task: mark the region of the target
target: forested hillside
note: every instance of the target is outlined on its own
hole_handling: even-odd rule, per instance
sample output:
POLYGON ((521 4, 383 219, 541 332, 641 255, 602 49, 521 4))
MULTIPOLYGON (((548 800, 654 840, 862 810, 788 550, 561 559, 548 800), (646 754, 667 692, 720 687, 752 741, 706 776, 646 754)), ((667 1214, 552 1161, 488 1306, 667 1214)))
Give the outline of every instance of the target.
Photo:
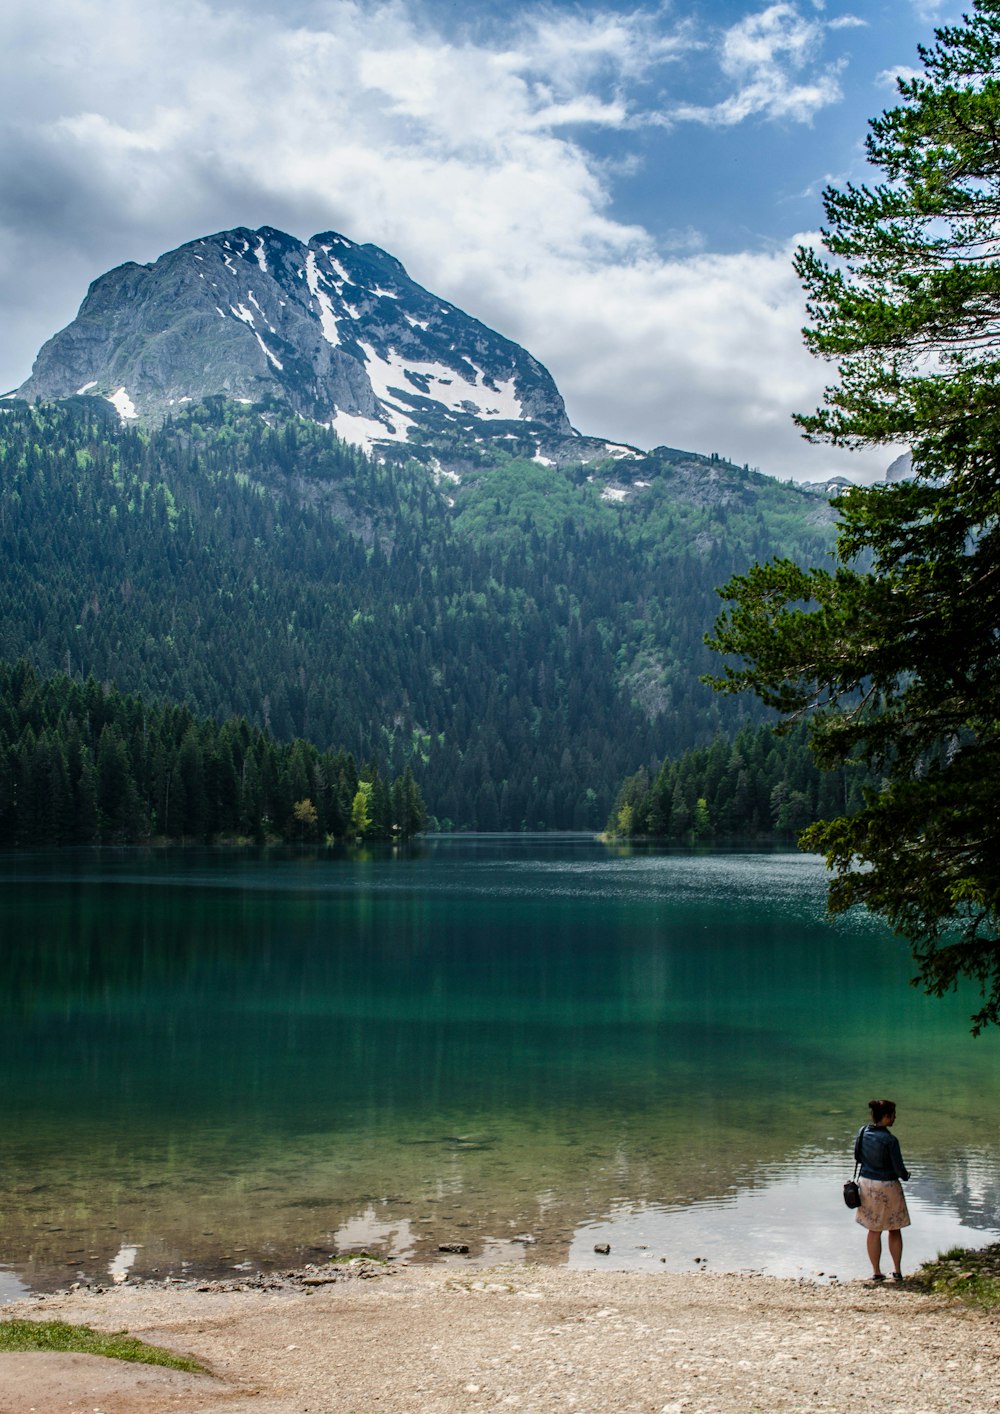
POLYGON ((814 821, 861 808, 864 787, 872 782, 867 768, 844 765, 830 771, 819 770, 809 747, 805 726, 785 735, 776 735, 769 726, 744 726, 732 742, 718 737, 710 746, 694 748, 674 759, 666 759, 653 775, 643 768, 624 781, 607 824, 607 834, 624 838, 649 838, 681 843, 718 840, 759 839, 791 840, 814 821))
POLYGON ((302 739, 282 744, 240 718, 217 723, 177 706, 151 707, 136 695, 126 695, 88 679, 81 683, 59 673, 42 680, 29 664, 0 665, 0 847, 135 842, 153 837, 200 841, 219 837, 294 840, 409 838, 424 827, 423 801, 408 769, 390 785, 372 764, 359 772, 349 753, 322 753, 302 739))
POLYGON ((716 613, 715 587, 756 559, 778 552, 816 558, 830 539, 826 502, 722 462, 661 448, 643 458, 636 481, 619 484, 616 465, 556 468, 473 445, 460 480, 437 475, 432 446, 394 464, 374 464, 324 429, 279 409, 213 400, 186 408, 156 431, 121 425, 113 407, 81 397, 46 406, 0 404, 0 659, 95 680, 220 721, 234 713, 285 742, 297 737, 378 765, 389 780, 411 766, 431 812, 445 828, 601 828, 625 774, 738 727, 760 708, 715 697, 697 681, 710 664, 702 640, 716 613))

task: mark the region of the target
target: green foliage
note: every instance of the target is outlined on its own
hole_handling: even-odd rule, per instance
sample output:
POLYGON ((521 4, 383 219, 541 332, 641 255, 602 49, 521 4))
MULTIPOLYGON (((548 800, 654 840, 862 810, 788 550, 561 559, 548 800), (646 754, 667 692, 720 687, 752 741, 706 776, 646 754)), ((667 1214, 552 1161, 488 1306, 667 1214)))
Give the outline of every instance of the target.
POLYGON ((981 1309, 995 1310, 1000 1304, 1000 1244, 995 1243, 981 1249, 954 1248, 940 1255, 935 1261, 925 1263, 912 1279, 918 1284, 935 1293, 949 1296, 981 1309))
POLYGON ((67 1352, 97 1355, 124 1361, 161 1366, 194 1373, 206 1373, 204 1366, 195 1360, 144 1342, 123 1332, 100 1332, 88 1327, 55 1320, 39 1321, 20 1319, 0 1319, 0 1350, 14 1352, 67 1352))
POLYGON ((318 822, 318 811, 310 799, 307 797, 294 803, 292 809, 294 819, 299 829, 299 839, 313 838, 318 822))
POLYGON ((371 811, 372 785, 367 781, 360 781, 352 802, 350 821, 350 827, 351 833, 360 839, 366 838, 370 830, 372 822, 371 811))
MULTIPOLYGON (((754 705, 717 699, 696 678, 711 665, 702 637, 714 614, 716 584, 778 548, 813 554, 828 540, 824 502, 727 464, 659 448, 633 474, 644 482, 622 505, 601 498, 606 470, 547 467, 482 446, 458 483, 436 476, 426 447, 392 464, 375 464, 325 430, 272 406, 247 407, 218 398, 187 407, 159 430, 125 428, 102 400, 78 398, 48 406, 0 404, 0 660, 27 658, 44 674, 61 671, 140 694, 146 704, 182 704, 199 718, 237 716, 283 743, 299 738, 376 763, 387 783, 411 771, 436 818, 460 828, 601 828, 623 775, 760 715, 754 705)), ((207 809, 193 738, 171 790, 169 834, 198 835, 207 809)), ((120 763, 114 739, 105 748, 101 780, 96 756, 86 764, 95 815, 120 763)), ((131 829, 136 804, 122 798, 116 829, 131 829)), ((307 779, 282 808, 307 797, 320 806, 307 779)))
POLYGON ((833 263, 808 248, 798 252, 797 266, 809 299, 808 343, 815 353, 839 361, 839 382, 827 392, 826 409, 798 419, 809 435, 849 445, 891 441, 912 445, 915 462, 928 475, 961 469, 984 453, 991 458, 997 441, 1000 376, 997 341, 998 284, 995 241, 997 186, 996 133, 1000 103, 1000 16, 993 0, 976 0, 970 19, 961 26, 937 30, 935 45, 920 50, 924 73, 899 81, 900 105, 871 122, 867 144, 868 158, 887 178, 878 185, 826 191, 826 241, 833 263))
POLYGON ((418 786, 408 770, 387 786, 374 762, 365 768, 366 779, 360 783, 353 758, 344 752, 323 752, 299 738, 283 744, 243 719, 197 719, 187 708, 154 706, 89 679, 82 684, 60 673, 44 680, 24 661, 0 667, 0 847, 132 842, 155 838, 204 840, 216 838, 341 839, 360 833, 371 839, 407 839, 425 827, 425 811, 418 786), (352 804, 362 791, 372 804, 363 831, 354 827, 352 804))
POLYGON ((994 137, 1000 123, 1000 17, 994 4, 979 3, 966 26, 938 31, 936 46, 922 52, 925 74, 900 84, 902 104, 873 123, 868 156, 887 173, 886 185, 827 193, 829 264, 803 251, 798 264, 810 295, 811 347, 840 361, 840 378, 821 412, 799 419, 810 435, 848 443, 909 440, 916 474, 912 482, 852 491, 838 502, 840 525, 833 568, 804 569, 785 558, 732 578, 722 592, 732 605, 716 625, 712 647, 734 657, 714 684, 729 693, 749 689, 791 721, 808 720, 815 757, 824 768, 858 762, 878 780, 860 807, 812 825, 801 838, 805 847, 822 850, 834 872, 829 901, 834 912, 863 903, 910 940, 923 986, 938 996, 965 977, 977 982, 984 1000, 972 1030, 1000 1020, 1000 790, 1000 362, 996 358, 1000 290, 995 237, 999 186, 994 137))
POLYGON ((848 766, 829 771, 819 770, 812 756, 805 727, 777 737, 771 726, 744 727, 731 742, 719 736, 709 747, 695 748, 679 757, 665 760, 651 779, 644 769, 624 781, 606 828, 607 835, 624 838, 644 837, 674 842, 749 840, 789 840, 821 815, 852 802, 860 805, 865 774, 848 766))

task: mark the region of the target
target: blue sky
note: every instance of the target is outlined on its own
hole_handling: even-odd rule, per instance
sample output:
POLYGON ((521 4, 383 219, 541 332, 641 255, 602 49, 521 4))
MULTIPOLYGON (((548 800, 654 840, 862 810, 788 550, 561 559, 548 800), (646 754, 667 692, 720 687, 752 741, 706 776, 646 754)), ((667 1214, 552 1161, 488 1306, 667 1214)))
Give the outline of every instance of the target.
POLYGON ((148 261, 185 240, 232 226, 272 224, 304 238, 329 228, 391 250, 417 280, 522 343, 551 368, 580 430, 646 446, 662 443, 730 456, 780 476, 815 480, 840 471, 866 480, 880 473, 898 449, 879 448, 855 455, 801 443, 789 415, 815 405, 830 374, 801 348, 802 300, 789 264, 797 240, 816 239, 824 183, 866 179, 863 145, 867 119, 895 101, 892 74, 917 65, 917 44, 960 16, 962 5, 930 0, 671 0, 658 4, 456 4, 449 0, 239 0, 99 0, 6 0, 0 74, 0 388, 22 382, 41 342, 73 316, 91 278, 126 260, 148 261))
MULTIPOLYGON (((645 16, 651 38, 675 41, 660 58, 624 82, 610 62, 593 89, 609 104, 619 94, 629 105, 630 123, 601 127, 581 124, 563 131, 610 164, 609 183, 617 216, 641 224, 667 249, 692 232, 714 251, 739 250, 813 226, 819 217, 819 194, 826 179, 860 171, 866 120, 891 102, 894 89, 889 75, 902 66, 917 67, 917 44, 929 41, 934 25, 958 18, 962 5, 914 4, 907 0, 828 0, 824 3, 754 4, 735 0, 657 6, 552 4, 551 14, 645 16), (727 36, 743 28, 743 45, 730 41, 730 64, 723 61, 727 36)), ((489 8, 470 21, 467 8, 446 3, 426 7, 438 22, 465 12, 468 33, 499 46, 518 22, 539 14, 539 5, 511 5, 499 24, 489 8)))

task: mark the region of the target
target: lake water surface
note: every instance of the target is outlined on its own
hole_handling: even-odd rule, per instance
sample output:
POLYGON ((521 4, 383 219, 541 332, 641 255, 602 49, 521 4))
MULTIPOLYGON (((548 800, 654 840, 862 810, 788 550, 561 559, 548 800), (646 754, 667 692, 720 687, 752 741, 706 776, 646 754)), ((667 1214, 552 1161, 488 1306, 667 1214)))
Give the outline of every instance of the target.
POLYGON ((521 1260, 681 1270, 695 1266, 807 1276, 864 1274, 864 1238, 839 1198, 853 1135, 873 1094, 898 1100, 897 1132, 912 1174, 906 1266, 953 1244, 995 1240, 1000 1217, 1000 1037, 969 1038, 973 995, 934 1000, 909 987, 908 950, 866 917, 827 922, 821 861, 794 853, 629 851, 578 838, 433 838, 397 852, 105 852, 0 856, 0 1048, 0 1297, 89 1276, 216 1273, 286 1264, 356 1249, 437 1261, 439 1244, 467 1242, 472 1260, 521 1260))

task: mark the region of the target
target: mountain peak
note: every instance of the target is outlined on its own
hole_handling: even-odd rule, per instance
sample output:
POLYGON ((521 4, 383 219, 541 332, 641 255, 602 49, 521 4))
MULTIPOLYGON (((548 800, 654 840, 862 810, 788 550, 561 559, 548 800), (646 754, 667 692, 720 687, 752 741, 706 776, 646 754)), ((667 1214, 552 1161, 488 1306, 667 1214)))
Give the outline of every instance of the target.
POLYGON ((175 405, 219 394, 250 403, 276 397, 302 415, 333 427, 344 439, 369 449, 423 440, 436 434, 463 433, 479 439, 574 439, 562 398, 548 372, 524 349, 412 281, 397 258, 371 244, 359 245, 337 232, 322 232, 306 243, 272 226, 255 229, 240 227, 192 240, 149 264, 126 263, 94 280, 75 320, 44 345, 18 395, 34 400, 85 394, 109 398, 124 416, 160 422, 175 405))

